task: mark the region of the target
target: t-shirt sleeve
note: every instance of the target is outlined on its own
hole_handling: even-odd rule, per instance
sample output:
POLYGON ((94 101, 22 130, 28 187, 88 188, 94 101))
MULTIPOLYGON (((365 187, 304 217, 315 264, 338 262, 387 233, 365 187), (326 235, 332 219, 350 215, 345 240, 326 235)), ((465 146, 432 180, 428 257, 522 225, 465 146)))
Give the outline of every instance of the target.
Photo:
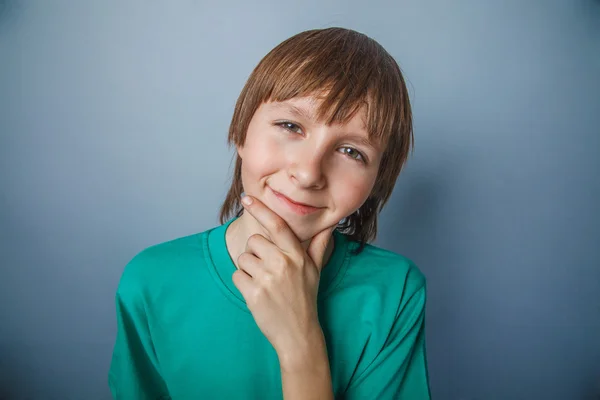
POLYGON ((343 400, 366 399, 395 400, 427 400, 431 398, 430 393, 426 357, 424 321, 426 293, 426 287, 424 282, 400 308, 390 333, 384 345, 368 367, 351 383, 344 396, 343 400))
POLYGON ((161 376, 158 362, 151 338, 146 311, 147 305, 141 280, 144 261, 138 254, 126 267, 117 290, 116 298, 117 333, 109 373, 109 387, 114 399, 169 399, 167 388, 161 376))

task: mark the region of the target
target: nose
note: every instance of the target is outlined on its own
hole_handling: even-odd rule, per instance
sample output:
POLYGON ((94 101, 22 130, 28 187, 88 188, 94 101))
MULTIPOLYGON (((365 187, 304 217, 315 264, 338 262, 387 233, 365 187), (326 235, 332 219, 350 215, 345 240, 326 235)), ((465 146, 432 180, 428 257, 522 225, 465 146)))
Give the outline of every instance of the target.
POLYGON ((290 161, 288 169, 288 175, 294 184, 306 189, 321 189, 325 184, 325 175, 323 170, 324 158, 323 152, 320 150, 310 146, 306 146, 305 150, 296 152, 290 161))

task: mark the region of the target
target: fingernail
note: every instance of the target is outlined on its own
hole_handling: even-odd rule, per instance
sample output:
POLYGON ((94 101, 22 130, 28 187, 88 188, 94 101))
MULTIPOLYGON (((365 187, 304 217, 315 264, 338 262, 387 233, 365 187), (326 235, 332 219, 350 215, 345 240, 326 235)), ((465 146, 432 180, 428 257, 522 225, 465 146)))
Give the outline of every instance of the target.
POLYGON ((243 192, 241 196, 242 200, 242 203, 246 205, 250 205, 252 203, 252 199, 244 193, 243 192))

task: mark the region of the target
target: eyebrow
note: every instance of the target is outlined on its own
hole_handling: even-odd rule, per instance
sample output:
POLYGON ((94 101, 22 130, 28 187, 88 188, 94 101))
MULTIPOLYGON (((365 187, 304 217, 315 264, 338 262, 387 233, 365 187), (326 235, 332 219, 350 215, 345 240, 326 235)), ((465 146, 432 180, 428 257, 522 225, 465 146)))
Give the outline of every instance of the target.
POLYGON ((344 137, 354 141, 359 142, 358 143, 370 148, 375 151, 378 151, 378 148, 372 141, 365 137, 357 134, 349 134, 351 135, 347 135, 344 137))
MULTIPOLYGON (((288 103, 275 103, 271 105, 275 109, 280 109, 288 111, 295 116, 302 119, 306 119, 310 121, 316 121, 313 115, 310 111, 300 107, 298 107, 288 103)), ((369 147, 373 150, 378 151, 378 147, 370 139, 358 134, 350 134, 343 137, 355 141, 365 146, 369 147)), ((365 125, 364 122, 363 120, 363 125, 365 125)))
POLYGON ((297 117, 307 119, 311 121, 315 121, 315 119, 311 112, 302 108, 286 103, 273 103, 272 108, 278 109, 282 109, 291 113, 297 117))

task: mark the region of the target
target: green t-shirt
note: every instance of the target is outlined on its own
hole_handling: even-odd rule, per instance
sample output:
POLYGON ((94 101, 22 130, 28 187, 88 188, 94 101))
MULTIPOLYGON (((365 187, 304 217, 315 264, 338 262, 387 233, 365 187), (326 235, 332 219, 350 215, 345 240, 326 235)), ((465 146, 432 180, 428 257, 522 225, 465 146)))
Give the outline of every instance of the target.
MULTIPOLYGON (((225 231, 233 219, 225 224, 201 233, 181 238, 147 248, 134 257, 125 268, 116 294, 117 334, 109 375, 109 386, 115 399, 255 399, 266 400, 282 398, 281 377, 277 354, 256 324, 241 294, 233 284, 232 275, 236 268, 226 248, 225 231)), ((425 348, 424 315, 426 293, 424 276, 410 260, 395 253, 367 244, 359 256, 349 253, 359 245, 335 230, 333 253, 321 273, 318 298, 318 314, 326 341, 335 399, 402 399, 413 400, 430 399, 425 348)))

